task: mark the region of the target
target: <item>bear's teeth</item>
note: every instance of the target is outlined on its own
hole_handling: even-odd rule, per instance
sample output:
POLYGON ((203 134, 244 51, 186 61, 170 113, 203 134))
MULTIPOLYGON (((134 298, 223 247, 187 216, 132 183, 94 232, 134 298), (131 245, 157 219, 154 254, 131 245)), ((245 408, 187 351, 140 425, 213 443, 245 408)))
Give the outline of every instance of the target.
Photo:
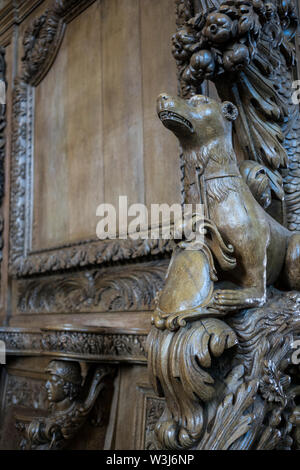
POLYGON ((191 130, 193 130, 193 128, 191 124, 188 120, 177 114, 171 111, 162 111, 159 115, 160 119, 163 120, 171 119, 184 124, 191 130))

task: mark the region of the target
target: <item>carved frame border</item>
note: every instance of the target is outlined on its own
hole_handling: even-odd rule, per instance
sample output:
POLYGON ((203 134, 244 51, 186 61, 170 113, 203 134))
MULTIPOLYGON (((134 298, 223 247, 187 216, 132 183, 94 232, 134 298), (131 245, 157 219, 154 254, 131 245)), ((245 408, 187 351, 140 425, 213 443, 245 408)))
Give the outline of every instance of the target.
POLYGON ((168 240, 142 239, 136 240, 86 240, 39 251, 32 251, 31 245, 33 216, 32 212, 33 202, 33 163, 34 153, 33 148, 34 116, 34 89, 44 78, 54 62, 62 42, 67 23, 80 13, 96 0, 72 0, 68 2, 64 0, 54 0, 52 8, 46 10, 40 17, 33 20, 24 37, 25 55, 23 59, 23 71, 21 76, 16 79, 13 96, 12 137, 11 190, 10 202, 11 206, 10 231, 10 260, 9 267, 11 275, 18 277, 23 277, 35 274, 49 273, 81 267, 157 255, 172 252, 172 243, 168 240))

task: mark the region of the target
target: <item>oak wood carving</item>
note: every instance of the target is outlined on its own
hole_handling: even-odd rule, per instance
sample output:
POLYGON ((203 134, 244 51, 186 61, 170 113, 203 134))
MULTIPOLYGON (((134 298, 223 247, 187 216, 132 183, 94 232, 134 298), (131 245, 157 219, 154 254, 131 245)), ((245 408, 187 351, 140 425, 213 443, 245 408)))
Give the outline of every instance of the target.
POLYGON ((16 424, 17 428, 24 436, 20 443, 21 450, 54 450, 61 449, 67 445, 68 441, 72 440, 84 424, 92 410, 99 395, 104 388, 107 377, 112 374, 113 371, 104 366, 96 368, 89 382, 82 385, 82 379, 80 365, 76 362, 66 362, 54 360, 49 363, 46 371, 49 376, 45 386, 48 394, 48 400, 50 404, 50 414, 46 417, 41 417, 33 419, 28 416, 16 416, 16 424))
MULTIPOLYGON (((86 327, 81 324, 22 328, 0 328, 0 340, 5 340, 8 356, 55 359, 50 365, 51 378, 46 387, 51 392, 48 398, 55 403, 50 414, 38 416, 17 414, 18 428, 23 434, 22 448, 61 448, 66 446, 85 422, 95 403, 107 370, 101 363, 148 366, 150 380, 157 397, 151 392, 143 409, 144 443, 147 449, 294 449, 300 447, 299 366, 293 358, 293 346, 300 337, 300 234, 300 191, 299 108, 292 104, 291 97, 295 68, 294 36, 298 25, 293 1, 266 0, 176 0, 178 30, 173 39, 173 53, 177 63, 181 98, 162 93, 158 100, 157 111, 162 124, 178 138, 182 152, 180 163, 182 170, 183 202, 204 205, 205 219, 194 216, 194 226, 205 235, 203 244, 186 240, 115 240, 103 242, 88 240, 39 252, 31 251, 32 218, 31 209, 35 87, 43 80, 57 57, 69 21, 93 1, 53 0, 47 9, 30 24, 24 35, 23 69, 15 84, 12 107, 11 215, 10 222, 10 271, 16 290, 16 314, 57 314, 87 312, 100 313, 154 311, 151 331, 146 345, 147 330, 86 327), (88 361, 96 371, 89 384, 80 385, 78 363, 68 361, 88 361), (218 102, 205 95, 205 80, 213 81, 220 98, 218 102), (166 259, 171 252, 172 256, 165 282, 166 259), (236 160, 236 143, 241 163, 236 160)), ((45 408, 45 389, 18 379, 9 381, 7 400, 32 407, 38 402, 45 408)), ((5 126, 5 116, 0 120, 0 135, 5 126)))
POLYGON ((178 63, 182 98, 173 97, 163 92, 158 98, 157 109, 160 121, 178 137, 182 152, 185 203, 203 204, 205 217, 202 221, 194 214, 195 227, 204 234, 204 244, 191 240, 177 241, 163 289, 157 297, 152 329, 148 338, 148 364, 151 383, 158 396, 166 398, 166 407, 156 425, 152 445, 164 449, 290 449, 299 447, 299 411, 297 406, 299 393, 299 366, 293 355, 294 342, 299 338, 300 240, 298 220, 299 202, 298 167, 300 163, 298 148, 291 148, 291 139, 298 138, 299 109, 291 102, 294 56, 293 41, 297 20, 292 2, 234 0, 229 2, 177 1, 178 17, 178 30, 173 39, 174 55, 178 63), (204 79, 213 80, 221 99, 220 103, 203 95, 201 89, 204 79), (245 158, 239 168, 232 143, 232 122, 245 158))

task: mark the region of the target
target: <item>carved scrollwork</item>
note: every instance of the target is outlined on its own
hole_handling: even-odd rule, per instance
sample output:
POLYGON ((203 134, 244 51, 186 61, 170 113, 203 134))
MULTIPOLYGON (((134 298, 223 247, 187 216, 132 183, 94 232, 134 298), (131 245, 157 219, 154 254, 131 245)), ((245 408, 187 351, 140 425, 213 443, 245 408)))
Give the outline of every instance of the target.
POLYGON ((163 334, 153 327, 148 339, 148 359, 150 366, 150 379, 156 393, 166 398, 167 406, 156 427, 157 438, 164 448, 174 449, 191 448, 200 438, 205 427, 205 418, 203 408, 200 403, 210 402, 214 397, 216 392, 214 387, 215 379, 211 374, 215 373, 211 368, 214 357, 220 357, 226 349, 232 348, 237 342, 235 334, 231 328, 221 321, 216 319, 204 319, 194 322, 187 327, 182 328, 175 333, 166 330, 163 334))
POLYGON ((60 449, 66 446, 68 442, 75 436, 86 421, 93 408, 98 397, 105 384, 106 377, 112 374, 112 370, 105 367, 96 367, 90 382, 85 388, 81 385, 82 380, 79 363, 73 362, 66 362, 55 360, 50 362, 46 371, 49 375, 46 387, 50 404, 50 415, 45 418, 39 418, 31 419, 28 417, 17 416, 17 428, 24 436, 20 444, 21 449, 32 450, 50 450, 60 449))
POLYGON ((167 266, 167 261, 158 261, 145 264, 129 265, 125 267, 105 268, 86 272, 82 274, 65 275, 51 279, 19 280, 18 296, 19 300, 18 311, 22 313, 28 313, 32 312, 39 313, 55 312, 102 311, 130 311, 149 310, 153 309, 155 294, 162 288, 167 266))
POLYGON ((149 350, 150 377, 157 395, 165 397, 167 406, 162 416, 157 422, 152 443, 156 448, 181 449, 186 448, 202 450, 254 449, 285 449, 293 447, 293 426, 298 423, 293 391, 293 375, 289 370, 291 359, 293 338, 300 332, 299 301, 299 293, 283 293, 273 290, 269 292, 270 299, 264 308, 243 311, 228 321, 229 325, 219 320, 208 319, 193 323, 175 333, 165 331, 162 335, 157 329, 153 329, 149 337, 149 350), (166 360, 169 373, 166 375, 166 360), (224 356, 225 348, 233 348, 228 350, 224 356), (213 360, 213 355, 219 359, 213 360))

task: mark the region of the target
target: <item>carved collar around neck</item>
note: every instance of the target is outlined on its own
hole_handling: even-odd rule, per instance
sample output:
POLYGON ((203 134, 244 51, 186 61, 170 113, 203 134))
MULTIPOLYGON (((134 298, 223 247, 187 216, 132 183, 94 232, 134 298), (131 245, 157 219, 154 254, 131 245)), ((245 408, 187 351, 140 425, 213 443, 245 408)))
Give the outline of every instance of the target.
POLYGON ((237 178, 241 178, 241 176, 238 170, 236 163, 232 163, 231 165, 227 166, 225 167, 227 168, 219 168, 214 171, 208 171, 207 168, 204 172, 204 179, 205 181, 209 181, 215 179, 232 177, 237 178))

